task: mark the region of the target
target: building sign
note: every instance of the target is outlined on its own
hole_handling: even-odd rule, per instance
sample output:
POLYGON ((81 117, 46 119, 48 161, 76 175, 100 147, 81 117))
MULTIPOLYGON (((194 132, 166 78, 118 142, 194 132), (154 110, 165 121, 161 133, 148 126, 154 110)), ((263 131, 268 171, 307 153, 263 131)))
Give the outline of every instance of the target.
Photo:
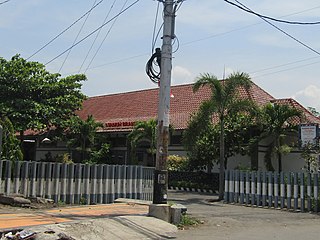
POLYGON ((316 124, 310 124, 306 125, 300 125, 299 131, 301 146, 303 147, 308 144, 315 145, 313 146, 317 145, 318 139, 318 125, 316 124))
POLYGON ((135 123, 136 122, 130 121, 127 121, 123 122, 114 122, 106 123, 105 126, 107 128, 113 128, 111 129, 118 128, 116 129, 121 128, 119 129, 124 128, 133 127, 135 123))

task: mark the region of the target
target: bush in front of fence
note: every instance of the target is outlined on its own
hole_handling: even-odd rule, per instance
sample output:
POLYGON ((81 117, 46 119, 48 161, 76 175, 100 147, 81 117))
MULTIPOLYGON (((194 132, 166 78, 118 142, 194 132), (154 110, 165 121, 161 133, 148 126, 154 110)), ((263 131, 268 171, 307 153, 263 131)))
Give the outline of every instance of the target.
POLYGON ((169 179, 169 183, 167 184, 171 187, 188 188, 192 189, 192 188, 196 189, 211 190, 215 191, 218 190, 219 186, 219 174, 217 173, 206 173, 201 171, 195 172, 187 172, 169 171, 168 173, 169 179))

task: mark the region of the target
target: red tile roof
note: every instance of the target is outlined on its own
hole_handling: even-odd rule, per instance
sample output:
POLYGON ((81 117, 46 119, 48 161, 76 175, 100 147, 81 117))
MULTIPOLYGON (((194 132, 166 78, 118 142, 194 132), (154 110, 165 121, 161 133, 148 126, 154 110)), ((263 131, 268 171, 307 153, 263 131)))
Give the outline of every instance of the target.
MULTIPOLYGON (((128 123, 144 120, 148 120, 157 117, 158 101, 158 88, 154 89, 144 90, 139 91, 115 94, 93 97, 91 97, 84 101, 82 110, 77 113, 82 119, 86 119, 88 115, 92 115, 98 121, 103 123, 109 127, 105 127, 104 131, 126 131, 131 129, 133 127, 128 123)), ((196 93, 193 93, 193 84, 171 86, 171 92, 174 96, 170 101, 170 124, 176 129, 185 129, 191 114, 196 112, 203 101, 209 99, 211 95, 211 91, 209 87, 200 88, 196 93)), ((251 99, 261 106, 275 99, 272 96, 253 83, 251 89, 247 91, 246 89, 242 88, 239 89, 239 93, 242 98, 247 98, 251 99)))
POLYGON ((272 103, 281 104, 286 104, 294 108, 301 110, 304 114, 304 119, 301 120, 304 122, 300 122, 297 118, 294 120, 296 124, 300 124, 301 123, 305 124, 314 123, 320 124, 320 118, 313 115, 309 110, 305 108, 299 103, 295 100, 291 98, 287 98, 283 99, 276 99, 271 101, 272 103))

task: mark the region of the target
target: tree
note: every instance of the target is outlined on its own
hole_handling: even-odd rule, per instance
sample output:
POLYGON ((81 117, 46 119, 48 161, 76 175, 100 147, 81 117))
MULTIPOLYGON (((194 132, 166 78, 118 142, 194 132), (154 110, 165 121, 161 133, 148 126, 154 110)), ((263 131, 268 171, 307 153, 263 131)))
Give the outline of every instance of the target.
POLYGON ((275 155, 278 163, 278 171, 281 172, 282 170, 282 155, 291 152, 292 146, 286 142, 288 134, 293 132, 297 132, 297 121, 293 121, 296 119, 300 120, 303 116, 301 111, 288 105, 274 104, 271 103, 264 106, 261 111, 261 130, 260 139, 268 139, 269 141, 265 157, 266 166, 269 171, 275 171, 271 161, 273 156, 275 155))
MULTIPOLYGON (((214 125, 210 122, 206 123, 208 125, 201 126, 201 121, 198 117, 200 116, 195 115, 191 119, 183 135, 183 142, 188 153, 190 167, 193 169, 202 169, 206 167, 209 172, 214 164, 219 162, 219 155, 220 153, 219 148, 220 130, 219 124, 214 125)), ((237 154, 248 154, 250 149, 251 131, 252 127, 254 127, 254 117, 250 114, 246 114, 239 112, 226 116, 224 129, 225 135, 225 145, 224 164, 226 169, 228 158, 237 154)))
POLYGON ((17 55, 15 55, 12 59, 8 61, 0 57, 0 116, 7 116, 11 120, 15 130, 20 132, 22 142, 24 131, 29 129, 36 130, 50 129, 52 127, 59 128, 61 124, 75 114, 75 111, 80 109, 85 96, 80 91, 82 81, 86 80, 85 75, 79 74, 61 78, 59 74, 52 74, 48 72, 43 64, 36 62, 29 62, 17 55))
POLYGON ((136 149, 139 144, 142 140, 147 140, 149 143, 149 147, 147 151, 152 157, 153 163, 155 162, 156 146, 156 135, 157 123, 155 119, 151 119, 147 121, 139 121, 135 123, 132 132, 129 133, 127 137, 128 137, 128 141, 130 142, 131 152, 131 153, 134 158, 136 151, 136 149))
POLYGON ((2 150, 0 153, 0 159, 9 160, 13 161, 13 162, 17 161, 22 160, 23 157, 19 142, 19 141, 15 135, 15 130, 14 132, 13 126, 11 122, 7 117, 3 117, 2 120, 0 117, 0 125, 3 128, 2 135, 2 146, 0 146, 0 150, 1 148, 2 150))
MULTIPOLYGON (((74 149, 80 153, 80 162, 90 161, 90 155, 93 151, 94 146, 97 138, 98 130, 103 125, 99 122, 96 122, 93 117, 94 116, 89 115, 85 121, 81 119, 77 116, 72 117, 68 122, 66 128, 67 126, 67 131, 66 135, 67 143, 68 147, 74 149)), ((105 145, 103 151, 106 151, 105 145)))
POLYGON ((320 117, 320 113, 315 109, 317 108, 311 107, 307 107, 308 109, 314 116, 319 117, 320 117))
POLYGON ((202 87, 206 85, 210 87, 212 95, 209 100, 203 102, 200 111, 204 111, 204 116, 208 116, 206 121, 212 121, 214 116, 218 119, 219 129, 219 168, 220 166, 219 175, 219 199, 223 199, 224 191, 224 183, 225 161, 225 118, 230 114, 237 112, 243 112, 252 110, 254 104, 248 99, 241 99, 238 94, 238 90, 241 86, 247 90, 250 88, 251 84, 250 78, 248 74, 244 73, 234 73, 229 76, 224 81, 220 81, 214 76, 206 73, 198 77, 195 84, 193 88, 194 92, 198 91, 202 87))

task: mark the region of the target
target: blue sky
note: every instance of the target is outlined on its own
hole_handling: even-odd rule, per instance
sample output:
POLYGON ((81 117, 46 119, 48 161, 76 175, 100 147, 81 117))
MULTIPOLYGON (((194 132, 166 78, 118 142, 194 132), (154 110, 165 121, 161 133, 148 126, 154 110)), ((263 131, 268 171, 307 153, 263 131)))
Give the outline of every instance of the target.
MULTIPOLYGON (((224 72, 242 71, 249 73, 253 81, 276 98, 293 97, 306 107, 311 106, 320 111, 320 55, 298 43, 255 16, 247 13, 221 0, 185 0, 177 12, 175 33, 178 39, 173 47, 174 51, 172 85, 192 83, 199 74, 209 72, 222 79, 224 72)), ((89 37, 71 50, 60 72, 63 76, 85 71, 93 55, 105 36, 106 38, 92 63, 86 72, 88 79, 83 86, 83 92, 89 96, 117 93, 157 87, 148 78, 145 73, 145 65, 151 54, 153 33, 158 0, 141 0, 118 17, 116 21, 106 25, 101 31, 81 70, 80 68, 96 35, 89 37)), ((0 56, 8 59, 18 53, 27 58, 85 13, 94 5, 94 0, 12 0, 0 5, 0 56)), ((256 12, 273 17, 294 21, 312 22, 320 20, 320 2, 316 0, 259 0, 242 0, 241 2, 256 12)), ((78 38, 80 40, 101 25, 109 12, 109 19, 118 14, 123 6, 129 6, 135 0, 104 0, 91 12, 78 38)), ((85 19, 84 18, 29 60, 46 63, 71 46, 85 19)), ((277 26, 314 50, 320 52, 320 25, 291 25, 272 22, 277 26)), ((64 62, 66 53, 46 66, 50 72, 58 72, 64 62)), ((161 24, 162 18, 160 13, 156 27, 157 31, 161 24)), ((155 47, 161 47, 161 39, 157 38, 155 47)), ((162 3, 159 10, 162 11, 162 3)))

